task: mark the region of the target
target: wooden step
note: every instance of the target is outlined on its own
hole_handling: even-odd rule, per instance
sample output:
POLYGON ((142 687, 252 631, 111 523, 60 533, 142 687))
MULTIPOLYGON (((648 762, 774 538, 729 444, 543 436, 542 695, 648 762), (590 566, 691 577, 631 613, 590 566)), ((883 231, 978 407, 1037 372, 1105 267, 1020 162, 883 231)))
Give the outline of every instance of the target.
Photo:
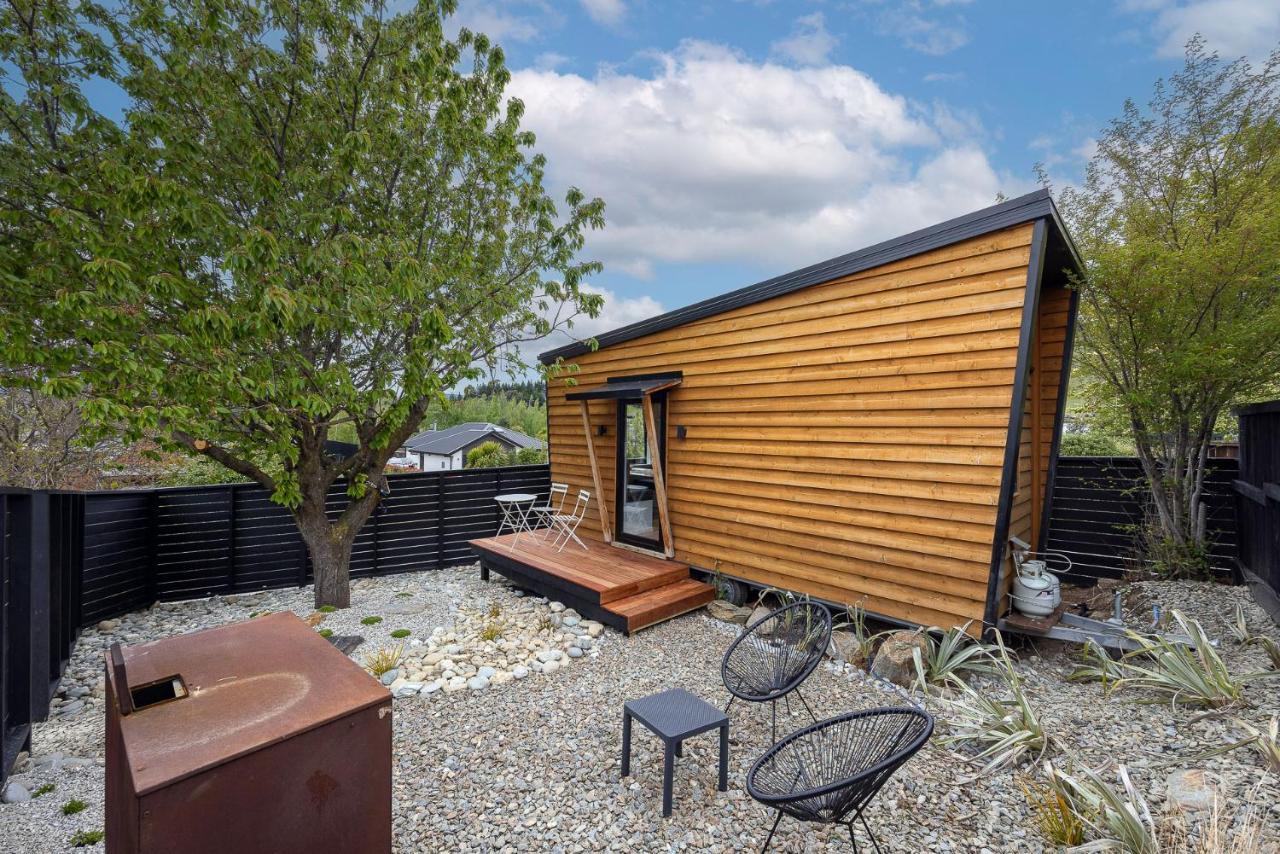
POLYGON ((605 604, 604 609, 621 617, 626 621, 626 631, 630 633, 702 607, 715 599, 715 589, 710 585, 688 578, 678 582, 605 604))
POLYGON ((539 591, 555 598, 555 591, 594 604, 603 604, 627 598, 689 578, 689 565, 621 549, 595 541, 587 540, 588 548, 583 549, 573 542, 559 550, 542 541, 540 537, 524 534, 517 540, 511 535, 473 540, 468 543, 481 560, 490 562, 500 571, 506 566, 537 582, 539 591))

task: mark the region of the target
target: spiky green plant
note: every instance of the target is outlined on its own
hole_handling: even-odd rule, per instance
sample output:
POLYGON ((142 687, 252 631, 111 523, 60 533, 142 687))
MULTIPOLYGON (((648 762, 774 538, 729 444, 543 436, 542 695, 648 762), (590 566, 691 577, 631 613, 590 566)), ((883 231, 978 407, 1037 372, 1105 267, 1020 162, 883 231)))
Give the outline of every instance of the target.
POLYGON ((1072 800, 1066 786, 1058 776, 1052 773, 1052 764, 1046 763, 1046 773, 1044 783, 1028 778, 1020 781, 1020 786, 1035 819, 1036 826, 1044 837, 1056 846, 1076 846, 1084 842, 1085 823, 1072 800))
POLYGON ((1105 692, 1110 692, 1123 677, 1125 672, 1122 663, 1112 658, 1104 648, 1091 639, 1086 641, 1080 651, 1076 666, 1067 677, 1068 681, 1079 682, 1087 682, 1096 681, 1102 683, 1105 692))
POLYGON ((62 813, 68 816, 76 814, 87 808, 87 804, 82 800, 73 798, 64 804, 61 808, 62 813))
POLYGON ((1124 674, 1115 686, 1144 688, 1166 697, 1175 706, 1182 704, 1198 708, 1215 709, 1228 708, 1245 702, 1244 687, 1247 682, 1267 673, 1258 673, 1237 677, 1224 662, 1199 622, 1188 618, 1178 610, 1172 610, 1171 615, 1193 646, 1165 638, 1148 638, 1131 631, 1127 634, 1140 645, 1139 651, 1128 653, 1122 663, 1124 674))
POLYGON ((403 656, 404 648, 403 643, 392 647, 379 648, 365 657, 365 666, 373 675, 380 677, 398 666, 403 656))
POLYGON ((1059 778, 1059 783, 1067 793, 1076 813, 1091 830, 1096 838, 1087 844, 1073 848, 1073 852, 1088 852, 1118 849, 1131 854, 1159 854, 1161 847, 1157 827, 1146 800, 1131 780, 1126 767, 1120 764, 1116 771, 1122 787, 1117 789, 1091 769, 1083 769, 1077 774, 1069 774, 1058 769, 1051 769, 1051 773, 1059 778))
POLYGON ((1272 671, 1280 671, 1280 644, 1268 636, 1258 636, 1251 639, 1251 642, 1262 647, 1264 651, 1268 656, 1270 660, 1270 667, 1272 671))
POLYGON ((858 654, 864 662, 870 662, 875 645, 880 638, 889 633, 885 632, 873 633, 869 631, 866 622, 866 611, 859 605, 854 605, 846 608, 844 624, 841 628, 851 636, 858 654))
POLYGON ((992 659, 1009 695, 1007 699, 982 693, 963 681, 956 682, 961 694, 959 698, 942 700, 948 711, 951 734, 942 740, 947 744, 964 746, 973 750, 972 762, 983 764, 978 774, 985 774, 1017 763, 1028 757, 1038 762, 1055 744, 1039 715, 1023 691, 1021 678, 1017 673, 1000 636, 997 631, 996 653, 992 659))
POLYGON ((962 685, 961 673, 977 673, 992 674, 998 670, 992 656, 997 647, 973 640, 968 633, 971 622, 961 627, 953 627, 941 633, 940 637, 934 636, 939 630, 936 626, 924 632, 924 645, 913 648, 912 654, 916 675, 915 683, 927 691, 931 686, 962 685))
POLYGON ((1249 628, 1246 617, 1244 608, 1242 603, 1236 603, 1234 610, 1233 618, 1228 628, 1233 638, 1237 644, 1244 645, 1249 643, 1255 639, 1249 628))

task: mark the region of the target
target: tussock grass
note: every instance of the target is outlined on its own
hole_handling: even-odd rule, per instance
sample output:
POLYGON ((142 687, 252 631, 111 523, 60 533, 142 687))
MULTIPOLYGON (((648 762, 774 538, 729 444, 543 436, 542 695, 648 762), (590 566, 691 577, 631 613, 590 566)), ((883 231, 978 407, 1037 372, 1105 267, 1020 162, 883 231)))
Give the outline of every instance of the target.
POLYGON ((365 657, 365 666, 375 676, 380 677, 398 666, 403 656, 404 648, 403 643, 392 647, 379 648, 365 657))
POLYGON ((940 630, 934 627, 924 633, 925 646, 915 648, 912 652, 917 684, 925 690, 932 686, 950 685, 959 687, 964 684, 961 674, 968 673, 994 674, 999 669, 993 656, 997 647, 975 641, 967 634, 971 622, 962 627, 953 627, 935 637, 940 630))

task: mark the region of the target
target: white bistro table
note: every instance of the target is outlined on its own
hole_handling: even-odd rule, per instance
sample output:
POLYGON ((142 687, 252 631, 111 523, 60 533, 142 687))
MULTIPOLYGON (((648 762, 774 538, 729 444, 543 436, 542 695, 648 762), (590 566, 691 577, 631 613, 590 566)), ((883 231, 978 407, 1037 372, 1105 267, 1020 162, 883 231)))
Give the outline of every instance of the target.
POLYGON ((511 544, 513 551, 520 533, 533 531, 529 521, 533 506, 537 499, 537 495, 525 493, 510 493, 495 496, 495 500, 501 512, 501 516, 496 536, 501 536, 504 531, 515 534, 511 544))

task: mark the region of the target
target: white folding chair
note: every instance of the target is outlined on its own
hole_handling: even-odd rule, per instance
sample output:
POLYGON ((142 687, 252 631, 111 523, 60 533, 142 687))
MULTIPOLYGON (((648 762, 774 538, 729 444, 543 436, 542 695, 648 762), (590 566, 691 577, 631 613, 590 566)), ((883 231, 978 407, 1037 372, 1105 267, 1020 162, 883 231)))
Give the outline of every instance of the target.
POLYGON ((580 489, 572 512, 567 514, 563 513, 553 514, 549 517, 557 532, 552 546, 561 552, 571 539, 585 550, 589 550, 585 543, 577 536, 576 531, 586 514, 590 498, 590 491, 580 489))
POLYGON ((540 526, 544 529, 541 536, 544 542, 547 540, 554 528, 550 520, 552 516, 563 513, 568 491, 568 485, 564 483, 552 482, 546 502, 542 504, 535 504, 530 511, 535 514, 540 526))

